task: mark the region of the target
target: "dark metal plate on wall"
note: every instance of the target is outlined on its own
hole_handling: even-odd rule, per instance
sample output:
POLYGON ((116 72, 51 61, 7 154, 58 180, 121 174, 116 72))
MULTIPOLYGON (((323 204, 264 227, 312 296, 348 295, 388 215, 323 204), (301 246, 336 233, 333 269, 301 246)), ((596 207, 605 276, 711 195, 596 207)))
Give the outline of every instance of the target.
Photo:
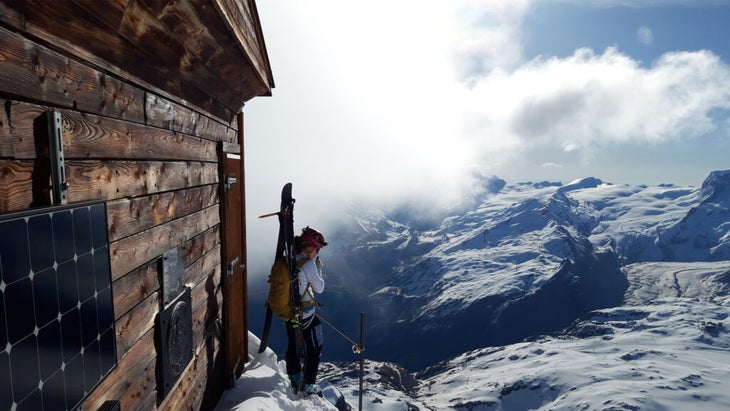
POLYGON ((159 313, 156 324, 158 363, 158 392, 161 399, 165 398, 191 360, 193 351, 192 336, 192 321, 191 292, 189 288, 185 287, 183 292, 175 300, 159 313))
POLYGON ((163 300, 163 307, 165 307, 178 297, 184 291, 185 267, 185 263, 177 248, 174 248, 164 253, 162 260, 162 278, 163 300))
POLYGON ((0 409, 76 409, 83 400, 117 365, 106 212, 104 202, 52 207, 0 216, 0 387, 0 409))

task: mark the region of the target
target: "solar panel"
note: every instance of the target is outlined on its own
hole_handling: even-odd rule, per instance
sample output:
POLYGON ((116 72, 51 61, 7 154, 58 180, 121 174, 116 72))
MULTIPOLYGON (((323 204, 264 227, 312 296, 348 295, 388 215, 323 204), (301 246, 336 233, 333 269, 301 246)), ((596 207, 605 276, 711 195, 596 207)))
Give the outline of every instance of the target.
POLYGON ((47 208, 0 216, 0 386, 8 388, 0 389, 0 409, 75 409, 81 402, 117 365, 106 212, 105 202, 47 208))

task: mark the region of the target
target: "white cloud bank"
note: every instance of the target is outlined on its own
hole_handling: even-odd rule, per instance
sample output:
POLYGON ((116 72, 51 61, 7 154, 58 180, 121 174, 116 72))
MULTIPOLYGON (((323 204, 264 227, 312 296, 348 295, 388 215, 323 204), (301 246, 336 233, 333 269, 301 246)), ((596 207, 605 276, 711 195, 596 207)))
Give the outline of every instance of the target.
POLYGON ((717 108, 728 109, 730 102, 730 69, 714 55, 705 51, 668 53, 649 68, 643 68, 635 61, 612 47, 600 54, 588 49, 577 50, 572 56, 563 59, 553 58, 534 60, 511 72, 493 72, 481 79, 474 88, 472 116, 489 125, 497 127, 502 136, 516 140, 517 144, 533 147, 537 144, 558 144, 562 146, 591 147, 607 143, 643 140, 653 142, 696 136, 712 131, 716 127, 709 116, 710 111, 717 108), (499 117, 480 111, 479 102, 491 104, 486 112, 499 113, 499 117), (499 101, 489 97, 497 93, 507 97, 499 101))

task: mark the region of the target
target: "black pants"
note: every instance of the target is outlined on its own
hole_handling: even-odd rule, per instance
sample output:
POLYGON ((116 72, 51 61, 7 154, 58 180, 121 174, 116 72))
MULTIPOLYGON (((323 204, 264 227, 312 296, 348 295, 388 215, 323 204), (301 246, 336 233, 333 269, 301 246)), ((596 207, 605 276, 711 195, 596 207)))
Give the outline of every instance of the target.
POLYGON ((316 380, 323 343, 321 322, 315 314, 311 322, 307 318, 303 322, 305 326, 302 331, 305 350, 304 364, 303 369, 297 354, 296 343, 296 333, 290 322, 286 322, 286 328, 288 340, 287 350, 285 356, 287 372, 288 375, 294 375, 303 372, 303 384, 314 384, 316 380))

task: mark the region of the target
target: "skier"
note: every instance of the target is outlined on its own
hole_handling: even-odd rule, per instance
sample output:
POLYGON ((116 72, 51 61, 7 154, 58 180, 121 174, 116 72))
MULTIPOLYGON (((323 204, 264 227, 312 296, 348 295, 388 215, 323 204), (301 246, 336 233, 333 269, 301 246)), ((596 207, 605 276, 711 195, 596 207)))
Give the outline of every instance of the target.
POLYGON ((315 312, 316 306, 313 293, 322 293, 325 285, 322 273, 323 264, 318 254, 321 248, 327 245, 323 235, 315 229, 305 227, 300 236, 295 237, 296 258, 298 263, 303 259, 308 259, 301 267, 297 273, 303 309, 299 321, 285 321, 288 340, 287 350, 285 356, 287 370, 293 391, 297 394, 300 390, 306 395, 317 392, 315 385, 323 342, 321 323, 315 312), (302 327, 302 335, 304 342, 305 352, 303 369, 298 357, 295 327, 302 327))

